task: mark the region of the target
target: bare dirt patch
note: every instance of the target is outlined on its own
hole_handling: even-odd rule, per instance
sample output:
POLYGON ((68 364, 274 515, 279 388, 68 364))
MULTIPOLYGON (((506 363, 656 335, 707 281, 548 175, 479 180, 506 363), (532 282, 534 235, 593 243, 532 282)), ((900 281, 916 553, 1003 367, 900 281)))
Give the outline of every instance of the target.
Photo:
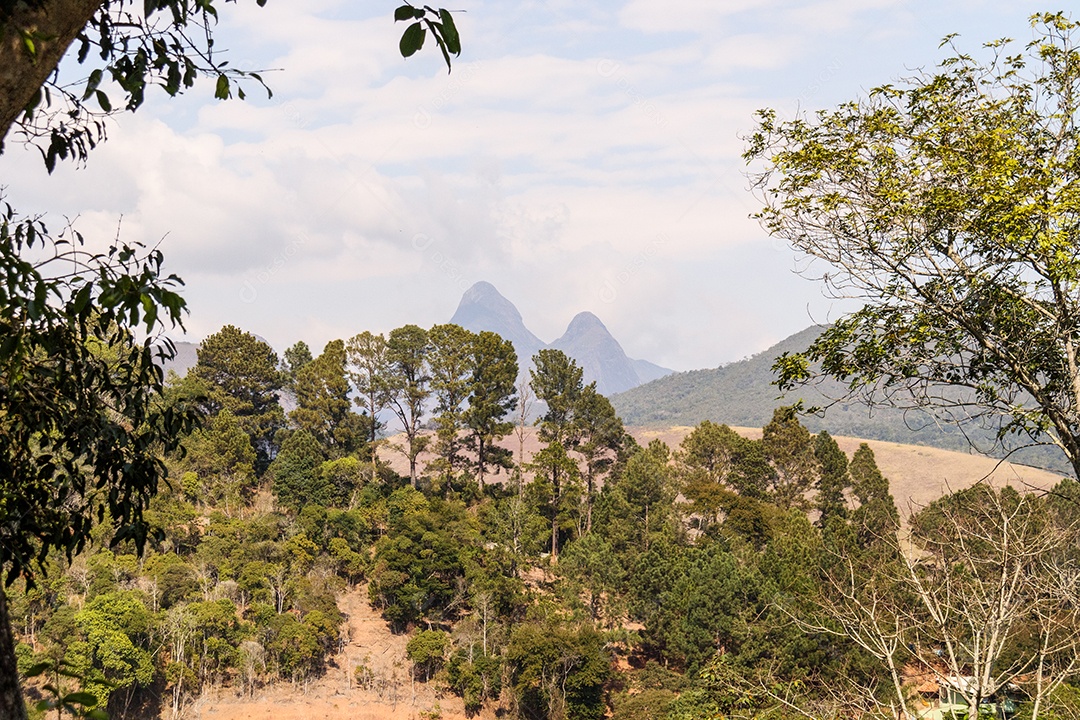
MULTIPOLYGON (((194 720, 385 720, 435 718, 446 720, 466 720, 464 706, 460 698, 439 689, 435 683, 416 682, 411 677, 411 666, 405 651, 409 636, 392 634, 386 623, 367 601, 367 586, 358 586, 338 598, 338 607, 349 616, 343 632, 345 638, 342 651, 336 655, 324 676, 304 684, 281 683, 262 688, 252 697, 240 697, 231 688, 205 695, 189 709, 185 717, 194 720), (355 679, 355 668, 362 664, 368 671, 360 683, 355 679)), ((162 715, 163 720, 170 716, 166 710, 162 715)), ((481 720, 488 720, 489 716, 482 713, 481 720)))

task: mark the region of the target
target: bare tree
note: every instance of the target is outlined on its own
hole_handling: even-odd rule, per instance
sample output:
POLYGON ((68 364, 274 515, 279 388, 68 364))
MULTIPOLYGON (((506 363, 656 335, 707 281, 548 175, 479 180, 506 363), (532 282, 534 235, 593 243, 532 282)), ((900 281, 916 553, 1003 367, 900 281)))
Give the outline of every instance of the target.
POLYGON ((1047 697, 1077 669, 1080 656, 1080 580, 1074 549, 1080 536, 1076 521, 1049 512, 1045 498, 980 484, 938 500, 911 517, 911 530, 902 543, 897 531, 880 536, 873 548, 861 547, 840 535, 826 541, 822 590, 813 613, 791 612, 805 628, 845 636, 883 664, 893 688, 884 702, 904 717, 915 717, 904 675, 905 666, 918 666, 963 699, 972 718, 981 706, 1013 687, 1023 688, 1032 700, 1032 720, 1037 720, 1047 697))

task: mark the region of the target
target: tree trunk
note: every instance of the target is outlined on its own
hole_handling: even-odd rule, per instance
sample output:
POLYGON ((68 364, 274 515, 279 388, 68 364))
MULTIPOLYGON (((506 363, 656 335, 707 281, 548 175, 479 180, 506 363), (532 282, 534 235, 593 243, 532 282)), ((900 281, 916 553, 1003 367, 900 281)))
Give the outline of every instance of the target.
POLYGON ((0 142, 7 138, 11 127, 49 76, 54 71, 76 36, 86 25, 102 4, 102 0, 47 0, 37 10, 19 2, 9 17, 0 12, 0 142), (24 32, 35 50, 31 53, 24 39, 24 32))
POLYGON ((25 703, 21 689, 16 659, 14 638, 12 633, 6 595, 0 588, 0 718, 15 720, 27 720, 25 703))

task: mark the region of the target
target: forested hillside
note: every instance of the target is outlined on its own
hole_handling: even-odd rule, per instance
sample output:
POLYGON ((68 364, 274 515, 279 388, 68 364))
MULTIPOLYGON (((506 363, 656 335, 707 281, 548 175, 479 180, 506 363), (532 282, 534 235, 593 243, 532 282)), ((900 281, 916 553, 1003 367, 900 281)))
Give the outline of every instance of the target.
MULTIPOLYGON (((878 651, 844 630, 842 611, 866 588, 902 582, 905 561, 898 542, 899 513, 870 448, 863 443, 849 458, 825 431, 812 436, 789 408, 776 409, 757 440, 704 421, 672 448, 656 439, 643 448, 628 435, 610 403, 582 380, 582 370, 558 350, 538 352, 530 388, 516 386, 517 360, 501 337, 444 324, 427 330, 414 326, 329 343, 317 358, 300 342, 279 358, 264 342, 229 326, 202 343, 196 366, 170 390, 201 405, 208 419, 168 461, 172 483, 150 503, 151 542, 141 557, 127 541, 112 545, 102 524, 89 549, 69 562, 57 554, 35 587, 13 587, 11 605, 21 670, 58 681, 65 692, 83 686, 115 719, 199 717, 207 697, 254 697, 283 682, 299 691, 331 670, 352 676, 347 691, 395 709, 406 700, 401 682, 356 654, 340 653, 348 642, 341 604, 365 587, 368 601, 406 645, 408 683, 449 692, 466 712, 520 718, 584 718, 845 717, 891 703, 890 667, 878 651), (386 406, 399 415, 403 474, 391 470, 375 416, 386 406), (523 418, 537 399, 548 408, 535 425, 539 444, 526 456, 523 418), (286 414, 278 397, 291 397, 296 408, 286 414)), ((912 541, 932 557, 950 531, 953 505, 991 510, 1003 502, 1065 533, 1077 523, 1076 483, 1065 480, 1048 501, 980 486, 924 508, 911 519, 912 541)), ((913 621, 887 659, 906 673, 926 672, 939 638, 913 621)), ((1027 659, 1038 618, 1028 616, 1004 634, 1000 651, 1027 659)), ((918 615, 918 598, 895 585, 893 610, 918 615)), ((48 685, 29 680, 30 699, 49 701, 48 685)), ((442 714, 437 702, 409 708, 427 718, 442 714)), ((1056 693, 1041 702, 1070 708, 1072 695, 1056 693)), ((1043 693, 1020 679, 1020 700, 1043 693)), ((912 689, 905 702, 930 702, 912 689)))
MULTIPOLYGON (((999 457, 1005 454, 994 447, 993 431, 970 425, 962 429, 956 425, 938 422, 922 411, 903 411, 885 407, 870 408, 858 402, 833 403, 833 399, 844 396, 845 388, 835 380, 825 379, 818 385, 783 393, 774 385, 773 364, 783 353, 803 352, 821 331, 821 326, 812 326, 751 357, 716 368, 675 373, 613 396, 611 400, 617 411, 627 424, 664 427, 672 425, 695 425, 705 420, 737 426, 760 427, 769 421, 773 407, 801 402, 808 408, 824 408, 824 413, 806 415, 802 420, 811 431, 826 429, 835 434, 966 451, 974 446, 984 452, 999 457)), ((1071 473, 1071 467, 1061 452, 1054 447, 1032 447, 1017 450, 1009 455, 1011 461, 1066 473, 1071 473)))

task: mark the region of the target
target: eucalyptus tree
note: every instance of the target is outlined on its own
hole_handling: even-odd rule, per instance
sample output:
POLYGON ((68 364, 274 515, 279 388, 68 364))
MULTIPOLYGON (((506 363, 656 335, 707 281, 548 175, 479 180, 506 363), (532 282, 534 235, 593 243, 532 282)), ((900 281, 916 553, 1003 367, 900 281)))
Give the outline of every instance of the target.
POLYGON ((388 377, 389 405, 401 425, 406 438, 405 453, 409 463, 409 475, 413 488, 418 487, 417 461, 420 454, 430 442, 430 438, 422 434, 422 421, 426 403, 431 394, 429 356, 431 347, 427 331, 415 325, 409 324, 391 331, 387 340, 387 358, 390 370, 388 377))
POLYGON ((462 431, 464 427, 465 405, 470 393, 470 379, 474 371, 473 348, 476 339, 473 333, 455 324, 434 325, 428 332, 429 347, 428 362, 431 377, 430 386, 435 403, 434 418, 436 425, 436 445, 435 450, 439 457, 436 466, 442 476, 445 487, 449 489, 458 470, 464 466, 462 431))
POLYGON ((984 60, 958 50, 932 71, 871 90, 868 96, 807 117, 782 120, 771 110, 761 111, 744 157, 763 164, 752 179, 765 204, 757 216, 770 233, 787 241, 809 260, 807 267, 832 296, 857 299, 862 307, 831 324, 804 353, 785 354, 775 363, 782 388, 830 377, 846 383, 847 396, 870 403, 924 409, 944 421, 988 425, 1002 444, 1050 443, 1060 448, 1080 475, 1080 242, 1080 171, 1074 159, 1080 151, 1080 64, 1079 23, 1059 14, 1039 14, 1032 19, 1035 37, 1022 51, 1006 39, 986 44, 984 60))
POLYGON ((516 384, 518 373, 518 361, 512 342, 492 332, 482 331, 473 338, 471 360, 471 374, 468 381, 468 405, 463 418, 469 444, 475 456, 477 480, 482 488, 487 468, 491 466, 506 468, 512 464, 512 452, 496 444, 510 432, 515 425, 506 417, 517 408, 516 384))

